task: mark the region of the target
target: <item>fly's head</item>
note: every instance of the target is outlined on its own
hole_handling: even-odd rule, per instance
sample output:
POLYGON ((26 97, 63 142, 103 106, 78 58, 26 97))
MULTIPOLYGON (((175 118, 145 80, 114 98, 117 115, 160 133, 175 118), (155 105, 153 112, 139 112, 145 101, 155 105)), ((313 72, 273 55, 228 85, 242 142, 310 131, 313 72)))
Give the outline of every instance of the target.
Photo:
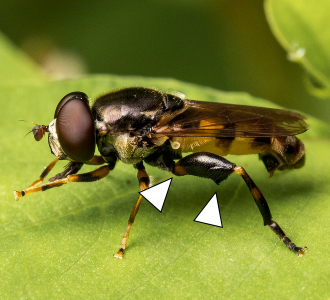
POLYGON ((73 92, 62 98, 55 111, 54 119, 48 126, 42 125, 36 125, 32 130, 35 140, 40 141, 45 133, 49 133, 48 139, 51 152, 60 159, 66 159, 78 162, 84 162, 89 160, 94 156, 95 148, 95 129, 93 117, 89 107, 87 94, 79 92, 73 92))

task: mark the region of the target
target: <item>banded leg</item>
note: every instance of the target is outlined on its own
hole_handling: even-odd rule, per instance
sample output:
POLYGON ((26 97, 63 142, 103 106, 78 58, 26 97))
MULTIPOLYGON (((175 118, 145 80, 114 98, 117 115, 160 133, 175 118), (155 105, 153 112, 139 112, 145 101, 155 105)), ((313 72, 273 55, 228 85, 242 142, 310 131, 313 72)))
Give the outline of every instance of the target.
POLYGON ((90 182, 99 180, 106 176, 114 167, 114 165, 107 165, 99 168, 93 171, 86 173, 81 174, 69 175, 63 179, 59 179, 54 181, 37 187, 35 186, 30 187, 22 191, 14 191, 15 199, 18 200, 19 198, 33 193, 47 190, 51 188, 58 187, 69 182, 90 182))
POLYGON ((305 251, 306 253, 306 248, 298 247, 286 236, 284 232, 276 222, 272 220, 272 216, 267 203, 263 195, 250 177, 242 167, 238 167, 224 158, 212 153, 201 152, 189 155, 178 161, 174 166, 173 173, 180 176, 187 175, 193 175, 212 179, 218 184, 227 178, 230 174, 235 173, 239 175, 243 178, 250 190, 250 192, 256 203, 263 218, 264 226, 268 225, 289 248, 291 251, 298 253, 298 256, 302 256, 305 251))
POLYGON ((41 174, 38 180, 34 181, 29 187, 30 188, 35 186, 38 185, 43 182, 45 178, 53 168, 55 165, 59 160, 57 157, 56 159, 49 164, 44 170, 41 174))
MULTIPOLYGON (((133 209, 129 218, 127 227, 124 235, 122 241, 119 251, 114 255, 116 258, 123 259, 123 255, 125 250, 128 237, 136 216, 138 212, 143 197, 140 195, 133 209)), ((144 168, 143 164, 138 164, 140 165, 137 165, 138 170, 137 179, 138 177, 140 191, 142 191, 148 188, 150 183, 150 181, 149 177, 144 168)))
POLYGON ((268 225, 278 236, 289 248, 293 252, 297 253, 300 258, 306 251, 307 253, 306 247, 298 247, 286 236, 284 232, 281 228, 276 222, 272 220, 272 217, 267 203, 264 197, 258 188, 250 177, 242 167, 234 167, 234 173, 239 174, 244 180, 249 188, 252 195, 263 217, 265 226, 268 225))
POLYGON ((93 165, 101 165, 105 163, 106 163, 102 156, 94 156, 92 159, 86 162, 71 162, 66 166, 64 171, 60 173, 49 179, 50 182, 56 181, 57 180, 62 179, 68 176, 69 175, 76 174, 81 169, 84 164, 93 165))
POLYGON ((85 163, 77 162, 70 162, 70 163, 66 165, 65 169, 63 172, 59 173, 53 177, 48 180, 51 182, 55 182, 53 181, 59 180, 65 178, 70 175, 76 174, 82 167, 84 164, 85 163))
MULTIPOLYGON (((58 174, 50 179, 50 181, 54 181, 65 177, 68 175, 77 173, 80 169, 83 164, 84 163, 75 163, 71 162, 66 168, 66 170, 61 173, 58 174), (80 168, 78 168, 78 164, 81 164, 80 168)), ((47 175, 48 175, 55 165, 59 160, 57 157, 56 159, 49 164, 44 170, 41 174, 38 180, 34 181, 29 187, 33 187, 38 185, 43 182, 47 175)), ((95 156, 89 161, 85 162, 85 164, 94 165, 101 165, 105 163, 105 161, 102 156, 95 156)))

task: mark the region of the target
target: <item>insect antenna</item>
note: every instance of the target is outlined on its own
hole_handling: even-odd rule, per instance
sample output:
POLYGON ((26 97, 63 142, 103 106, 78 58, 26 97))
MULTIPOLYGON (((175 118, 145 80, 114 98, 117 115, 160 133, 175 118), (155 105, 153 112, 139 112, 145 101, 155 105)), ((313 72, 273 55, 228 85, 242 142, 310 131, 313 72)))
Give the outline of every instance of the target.
POLYGON ((30 133, 34 131, 32 130, 30 131, 26 134, 25 134, 24 138, 30 133))

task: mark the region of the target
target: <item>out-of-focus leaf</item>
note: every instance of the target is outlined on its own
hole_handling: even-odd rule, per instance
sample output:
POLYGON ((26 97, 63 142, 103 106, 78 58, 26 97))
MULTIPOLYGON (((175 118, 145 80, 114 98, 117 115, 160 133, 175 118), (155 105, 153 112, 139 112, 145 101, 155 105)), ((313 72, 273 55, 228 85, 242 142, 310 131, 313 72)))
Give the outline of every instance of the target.
POLYGON ((17 49, 0 33, 0 60, 1 64, 0 75, 0 84, 10 84, 12 83, 17 85, 19 81, 32 83, 36 83, 44 80, 44 77, 39 69, 36 64, 31 61, 21 52, 17 49))
POLYGON ((313 1, 305 0, 265 0, 265 8, 268 21, 273 32, 277 39, 288 53, 288 58, 301 64, 306 71, 308 87, 313 94, 320 97, 330 98, 330 6, 330 2, 326 0, 313 1))

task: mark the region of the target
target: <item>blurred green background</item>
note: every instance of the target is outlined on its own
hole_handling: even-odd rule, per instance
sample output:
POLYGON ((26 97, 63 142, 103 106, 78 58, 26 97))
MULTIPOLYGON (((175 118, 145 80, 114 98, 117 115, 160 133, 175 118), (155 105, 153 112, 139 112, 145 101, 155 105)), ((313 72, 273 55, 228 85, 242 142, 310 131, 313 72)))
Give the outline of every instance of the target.
POLYGON ((311 96, 306 89, 303 68, 287 59, 287 54, 276 40, 267 23, 262 0, 179 0, 109 1, 103 0, 93 1, 13 0, 5 0, 1 2, 0 19, 0 30, 55 78, 69 78, 85 73, 106 73, 124 75, 138 75, 154 77, 169 77, 213 87, 224 91, 245 91, 254 96, 265 98, 291 109, 296 109, 329 122, 327 114, 330 107, 328 102, 311 96))

